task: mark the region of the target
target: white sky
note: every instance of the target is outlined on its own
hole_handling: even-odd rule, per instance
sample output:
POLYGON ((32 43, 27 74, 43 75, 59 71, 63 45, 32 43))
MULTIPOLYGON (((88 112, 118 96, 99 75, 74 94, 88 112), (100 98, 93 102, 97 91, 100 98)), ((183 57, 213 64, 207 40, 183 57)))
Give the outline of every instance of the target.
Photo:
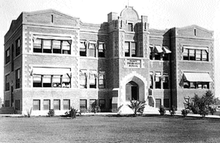
POLYGON ((12 20, 17 18, 22 11, 28 12, 40 10, 50 9, 54 9, 74 17, 79 17, 82 22, 95 23, 101 23, 107 21, 107 14, 111 12, 117 12, 119 16, 122 9, 127 5, 133 6, 136 11, 138 12, 139 16, 144 15, 148 16, 150 28, 163 29, 175 27, 181 27, 188 26, 194 24, 198 25, 205 28, 209 30, 213 30, 215 37, 215 70, 216 74, 215 78, 216 86, 216 96, 220 96, 220 89, 218 89, 220 84, 220 64, 219 66, 220 55, 219 57, 220 51, 219 47, 220 41, 220 0, 0 0, 0 15, 1 19, 0 24, 0 44, 1 50, 0 55, 1 59, 0 66, 0 82, 0 97, 3 97, 3 87, 4 79, 3 81, 4 55, 4 35, 8 30, 10 26, 12 20))

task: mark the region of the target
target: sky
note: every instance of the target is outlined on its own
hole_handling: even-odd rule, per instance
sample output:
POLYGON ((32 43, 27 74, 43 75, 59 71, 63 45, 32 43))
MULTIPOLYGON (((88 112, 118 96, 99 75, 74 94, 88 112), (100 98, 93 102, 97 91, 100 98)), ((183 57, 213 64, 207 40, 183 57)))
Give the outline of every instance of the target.
POLYGON ((182 27, 192 25, 198 25, 206 29, 214 31, 214 36, 215 44, 214 42, 215 52, 215 85, 216 89, 215 96, 220 97, 220 55, 220 51, 219 47, 220 41, 220 0, 0 0, 0 15, 1 19, 0 24, 0 67, 0 86, 0 97, 3 97, 4 89, 3 91, 4 75, 4 36, 8 30, 10 26, 12 20, 17 19, 21 12, 28 12, 49 9, 54 9, 71 16, 80 18, 81 22, 94 23, 100 24, 107 21, 107 14, 111 12, 115 12, 119 15, 126 5, 133 6, 136 11, 138 12, 139 16, 143 15, 148 16, 148 21, 150 25, 150 28, 159 29, 168 29, 174 27, 182 27))

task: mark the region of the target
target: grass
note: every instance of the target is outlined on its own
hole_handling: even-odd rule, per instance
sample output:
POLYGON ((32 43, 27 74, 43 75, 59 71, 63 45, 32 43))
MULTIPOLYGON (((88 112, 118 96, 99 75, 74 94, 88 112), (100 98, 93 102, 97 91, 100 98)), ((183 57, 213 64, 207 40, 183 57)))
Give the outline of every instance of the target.
POLYGON ((0 117, 0 142, 15 143, 24 143, 28 142, 35 143, 42 142, 47 143, 54 142, 52 143, 61 142, 63 143, 68 142, 95 142, 93 143, 102 142, 166 142, 170 143, 185 142, 220 142, 220 119, 205 119, 189 117, 184 118, 180 117, 161 116, 135 117, 118 117, 96 116, 80 116, 75 119, 71 119, 58 117, 42 117, 20 118, 16 118, 0 117))

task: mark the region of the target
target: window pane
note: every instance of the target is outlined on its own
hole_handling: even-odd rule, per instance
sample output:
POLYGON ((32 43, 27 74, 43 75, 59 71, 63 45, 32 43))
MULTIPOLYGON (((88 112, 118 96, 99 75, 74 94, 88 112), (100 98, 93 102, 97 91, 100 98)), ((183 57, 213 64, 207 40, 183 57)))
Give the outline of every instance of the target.
POLYGON ((90 57, 96 57, 96 47, 94 43, 90 43, 89 46, 89 51, 88 52, 90 53, 88 53, 90 57))
POLYGON ((86 73, 80 73, 80 87, 85 88, 86 88, 86 82, 87 84, 86 79, 86 73))
POLYGON ((137 55, 137 48, 136 43, 132 42, 131 42, 131 51, 132 57, 136 57, 137 55))
POLYGON ((81 112, 86 110, 87 108, 87 100, 85 99, 80 99, 80 110, 81 112))
POLYGON ((54 104, 53 102, 54 108, 54 110, 60 110, 60 100, 58 99, 54 99, 54 104))
POLYGON ((91 74, 90 72, 89 80, 90 88, 96 88, 96 76, 93 71, 91 74))
POLYGON ((80 56, 86 56, 86 43, 84 42, 80 42, 80 56))
POLYGON ((196 50, 196 60, 199 61, 201 60, 201 50, 196 50))
POLYGON ((160 108, 161 104, 161 99, 156 99, 156 107, 159 108, 160 108))
POLYGON ((104 88, 105 86, 105 74, 106 73, 102 72, 100 73, 99 74, 99 88, 104 88))
POLYGON ((69 110, 70 108, 70 100, 68 99, 64 99, 63 102, 63 109, 65 110, 69 110))
POLYGON ((51 40, 43 40, 43 49, 51 49, 51 40))
POLYGON ((104 54, 105 50, 104 52, 105 46, 105 44, 103 43, 99 43, 99 49, 98 47, 99 57, 105 57, 105 52, 104 54))
POLYGON ((50 110, 50 100, 49 99, 45 99, 43 102, 43 106, 44 110, 50 110))
POLYGON ((129 57, 130 55, 130 51, 129 42, 125 42, 125 57, 129 57))
POLYGON ((206 50, 202 50, 202 61, 208 61, 208 52, 206 50))
POLYGON ((61 87, 61 76, 53 76, 53 80, 52 78, 53 82, 53 87, 61 87))
POLYGON ((96 101, 97 103, 96 99, 91 99, 89 100, 90 104, 90 111, 93 112, 95 111, 95 108, 97 104, 96 101))
POLYGON ((33 110, 40 110, 40 100, 33 100, 33 110))
POLYGON ((62 49, 65 50, 70 50, 70 43, 67 41, 62 41, 62 49))
POLYGON ((51 87, 51 76, 47 75, 44 75, 43 78, 43 87, 51 87))

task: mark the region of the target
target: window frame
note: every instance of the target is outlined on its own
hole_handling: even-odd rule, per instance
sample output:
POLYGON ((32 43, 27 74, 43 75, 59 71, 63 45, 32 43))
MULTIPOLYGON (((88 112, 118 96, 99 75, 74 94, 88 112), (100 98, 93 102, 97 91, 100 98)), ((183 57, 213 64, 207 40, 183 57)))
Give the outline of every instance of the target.
POLYGON ((19 69, 16 69, 15 73, 15 77, 16 85, 15 87, 16 89, 21 88, 21 68, 17 68, 19 69))
POLYGON ((16 52, 15 57, 16 57, 20 55, 21 53, 21 38, 19 38, 21 37, 17 38, 16 43, 16 49, 15 52, 16 50, 15 54, 16 52))
POLYGON ((40 99, 33 99, 33 110, 38 111, 42 110, 41 109, 40 99), (35 106, 35 101, 37 103, 38 102, 37 106, 36 104, 35 106), (38 107, 38 108, 37 109, 37 107, 38 107))

